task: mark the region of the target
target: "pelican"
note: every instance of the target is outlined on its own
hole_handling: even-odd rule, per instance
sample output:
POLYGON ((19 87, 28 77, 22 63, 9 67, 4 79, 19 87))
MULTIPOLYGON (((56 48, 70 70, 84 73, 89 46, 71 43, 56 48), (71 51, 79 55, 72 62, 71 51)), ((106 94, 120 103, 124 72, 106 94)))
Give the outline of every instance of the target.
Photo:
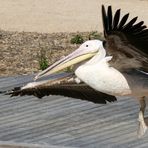
MULTIPOLYGON (((74 75, 73 80, 77 86, 82 84, 92 89, 96 92, 101 92, 104 94, 111 96, 133 96, 137 98, 140 104, 139 119, 139 123, 138 134, 140 138, 146 132, 147 126, 146 119, 144 116, 146 105, 145 101, 148 96, 148 30, 143 21, 137 22, 138 17, 134 17, 134 18, 127 22, 130 13, 125 14, 122 18, 120 15, 121 11, 122 10, 118 9, 113 16, 111 5, 110 7, 109 5, 106 12, 104 5, 102 5, 102 17, 104 32, 105 41, 95 40, 91 40, 84 43, 76 50, 67 56, 61 59, 53 64, 45 70, 40 73, 36 75, 34 84, 38 80, 54 74, 68 67, 72 66, 74 75)), ((29 86, 25 86, 18 90, 15 90, 10 93, 13 95, 22 95, 26 94, 25 91, 29 88, 34 87, 34 85, 29 86)))

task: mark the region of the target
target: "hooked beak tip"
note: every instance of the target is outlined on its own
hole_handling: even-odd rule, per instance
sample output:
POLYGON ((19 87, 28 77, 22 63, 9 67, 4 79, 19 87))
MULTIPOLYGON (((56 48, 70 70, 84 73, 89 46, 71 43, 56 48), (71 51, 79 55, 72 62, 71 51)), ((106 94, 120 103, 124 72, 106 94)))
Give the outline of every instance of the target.
POLYGON ((36 81, 38 78, 36 75, 33 80, 36 81))

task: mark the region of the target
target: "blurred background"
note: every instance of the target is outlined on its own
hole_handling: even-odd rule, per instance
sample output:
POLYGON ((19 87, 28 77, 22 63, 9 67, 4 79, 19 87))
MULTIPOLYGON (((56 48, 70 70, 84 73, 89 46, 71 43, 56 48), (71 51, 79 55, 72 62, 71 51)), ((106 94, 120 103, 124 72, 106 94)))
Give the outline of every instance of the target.
POLYGON ((112 5, 113 9, 122 8, 123 13, 131 12, 131 17, 135 16, 139 16, 139 20, 145 20, 145 23, 148 24, 148 0, 121 0, 123 1, 115 0, 4 0, 0 0, 0 28, 5 30, 14 31, 25 31, 50 33, 55 32, 71 32, 82 31, 80 32, 96 30, 102 32, 102 22, 100 10, 102 4, 106 5, 104 6, 112 5))

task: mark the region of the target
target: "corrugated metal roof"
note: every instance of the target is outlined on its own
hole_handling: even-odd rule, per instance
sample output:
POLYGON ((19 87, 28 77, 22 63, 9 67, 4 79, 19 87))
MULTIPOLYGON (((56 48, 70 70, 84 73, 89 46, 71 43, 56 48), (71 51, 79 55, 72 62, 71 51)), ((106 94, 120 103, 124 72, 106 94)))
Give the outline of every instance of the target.
MULTIPOLYGON (((107 148, 117 148, 115 147, 125 148, 132 147, 137 148, 148 147, 148 134, 138 140, 137 133, 138 122, 137 120, 139 108, 138 103, 134 98, 124 97, 118 99, 118 102, 113 103, 109 103, 105 105, 94 104, 90 102, 75 99, 66 97, 58 96, 49 96, 42 99, 38 99, 32 96, 18 97, 11 98, 8 96, 1 94, 0 95, 0 143, 8 144, 12 143, 12 145, 18 143, 33 144, 37 144, 36 147, 50 147, 57 148, 66 147, 73 148, 71 147, 92 148, 99 148, 103 147, 107 148)), ((31 80, 32 76, 19 76, 15 77, 6 77, 8 78, 0 77, 0 91, 7 90, 20 85, 31 80)))

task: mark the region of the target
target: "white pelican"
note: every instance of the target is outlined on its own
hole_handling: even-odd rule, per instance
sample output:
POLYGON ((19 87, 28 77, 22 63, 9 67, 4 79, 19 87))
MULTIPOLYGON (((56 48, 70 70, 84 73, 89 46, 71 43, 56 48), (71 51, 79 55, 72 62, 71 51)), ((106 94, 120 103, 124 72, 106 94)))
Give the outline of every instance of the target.
MULTIPOLYGON (((120 14, 120 9, 117 10, 113 16, 111 6, 109 6, 106 13, 104 6, 102 6, 102 18, 103 22, 104 32, 105 41, 94 40, 88 41, 82 44, 79 48, 69 55, 58 61, 42 72, 38 74, 35 78, 36 80, 55 73, 63 69, 72 65, 75 65, 73 69, 76 77, 75 80, 79 85, 83 82, 92 88, 96 91, 102 92, 109 95, 118 96, 134 96, 138 98, 140 103, 139 124, 138 135, 141 136, 145 133, 147 127, 144 116, 145 107, 146 107, 145 99, 148 95, 148 30, 142 21, 135 24, 137 17, 134 18, 127 23, 127 21, 129 14, 124 15, 121 19, 120 14)), ((14 95, 18 95, 25 91, 25 87, 18 91, 20 92, 14 91, 11 93, 14 95)))

